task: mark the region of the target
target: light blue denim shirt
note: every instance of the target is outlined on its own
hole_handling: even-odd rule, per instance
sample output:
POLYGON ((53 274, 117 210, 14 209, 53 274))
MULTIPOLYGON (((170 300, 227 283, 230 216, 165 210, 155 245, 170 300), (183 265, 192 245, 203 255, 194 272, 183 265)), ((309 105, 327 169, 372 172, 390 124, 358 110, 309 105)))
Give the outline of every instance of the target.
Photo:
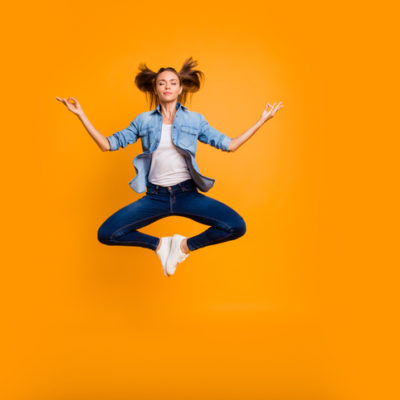
MULTIPOLYGON (((215 179, 210 178, 201 174, 195 160, 197 144, 197 140, 210 145, 223 151, 228 151, 231 138, 211 127, 204 117, 199 113, 191 111, 179 102, 177 102, 176 107, 177 111, 173 122, 172 131, 172 140, 177 149, 185 158, 190 174, 196 185, 201 191, 206 192, 214 185, 215 179)), ((132 121, 128 127, 107 137, 110 144, 110 151, 114 151, 136 142, 140 137, 143 152, 134 158, 133 162, 136 172, 136 176, 129 183, 130 187, 136 192, 141 193, 146 191, 148 174, 150 170, 152 155, 160 143, 162 127, 162 122, 161 105, 159 104, 154 110, 141 113, 132 121)))

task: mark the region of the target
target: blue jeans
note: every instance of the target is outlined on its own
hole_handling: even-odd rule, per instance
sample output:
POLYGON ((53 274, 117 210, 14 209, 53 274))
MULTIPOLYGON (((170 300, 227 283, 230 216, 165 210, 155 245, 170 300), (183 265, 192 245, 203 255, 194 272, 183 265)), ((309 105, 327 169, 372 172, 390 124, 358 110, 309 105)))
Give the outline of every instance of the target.
POLYGON ((122 208, 108 218, 100 227, 98 231, 98 240, 102 243, 110 245, 138 246, 156 250, 160 240, 160 238, 137 231, 141 228, 167 216, 184 216, 211 227, 201 233, 187 239, 187 247, 192 251, 202 247, 235 239, 243 235, 246 231, 246 224, 242 217, 235 211, 223 203, 200 193, 192 179, 185 181, 169 187, 158 186, 148 182, 146 195, 130 204, 122 208))

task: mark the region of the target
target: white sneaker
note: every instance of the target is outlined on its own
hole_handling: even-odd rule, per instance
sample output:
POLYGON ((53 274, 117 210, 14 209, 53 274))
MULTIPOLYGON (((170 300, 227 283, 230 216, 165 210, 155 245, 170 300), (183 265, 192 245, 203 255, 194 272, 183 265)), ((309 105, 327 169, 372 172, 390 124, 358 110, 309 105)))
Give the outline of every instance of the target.
POLYGON ((186 259, 189 255, 190 253, 184 254, 181 249, 180 247, 182 239, 186 239, 187 238, 181 235, 176 234, 172 236, 170 252, 166 263, 166 271, 168 275, 173 275, 175 272, 178 263, 180 263, 186 259))
POLYGON ((166 264, 170 251, 172 239, 171 235, 167 237, 162 237, 161 240, 161 244, 159 249, 155 251, 161 262, 163 268, 164 276, 168 276, 166 269, 166 264))

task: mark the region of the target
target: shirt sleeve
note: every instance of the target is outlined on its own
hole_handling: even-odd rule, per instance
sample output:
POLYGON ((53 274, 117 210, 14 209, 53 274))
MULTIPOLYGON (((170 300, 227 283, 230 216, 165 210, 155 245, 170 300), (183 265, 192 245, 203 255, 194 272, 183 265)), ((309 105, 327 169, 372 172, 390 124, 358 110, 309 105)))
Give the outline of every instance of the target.
POLYGON ((137 140, 139 131, 138 128, 138 118, 136 117, 130 124, 127 128, 117 132, 112 135, 107 137, 110 144, 110 151, 114 151, 120 149, 118 148, 123 148, 130 144, 135 143, 137 140))
POLYGON ((209 124, 205 119, 203 115, 201 115, 201 128, 200 133, 198 137, 199 141, 210 145, 218 149, 225 151, 229 151, 228 149, 232 138, 231 138, 224 134, 220 132, 211 126, 209 124))

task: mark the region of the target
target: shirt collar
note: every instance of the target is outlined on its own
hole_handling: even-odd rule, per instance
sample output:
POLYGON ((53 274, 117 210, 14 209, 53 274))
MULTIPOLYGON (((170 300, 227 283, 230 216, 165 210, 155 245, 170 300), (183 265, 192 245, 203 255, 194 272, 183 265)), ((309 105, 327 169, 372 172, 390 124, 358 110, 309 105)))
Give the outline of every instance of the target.
MULTIPOLYGON (((188 108, 183 105, 179 102, 177 102, 176 105, 176 110, 180 110, 178 109, 181 108, 184 110, 188 110, 188 108)), ((158 104, 156 108, 155 109, 150 112, 153 113, 159 112, 161 115, 161 104, 158 104)))

